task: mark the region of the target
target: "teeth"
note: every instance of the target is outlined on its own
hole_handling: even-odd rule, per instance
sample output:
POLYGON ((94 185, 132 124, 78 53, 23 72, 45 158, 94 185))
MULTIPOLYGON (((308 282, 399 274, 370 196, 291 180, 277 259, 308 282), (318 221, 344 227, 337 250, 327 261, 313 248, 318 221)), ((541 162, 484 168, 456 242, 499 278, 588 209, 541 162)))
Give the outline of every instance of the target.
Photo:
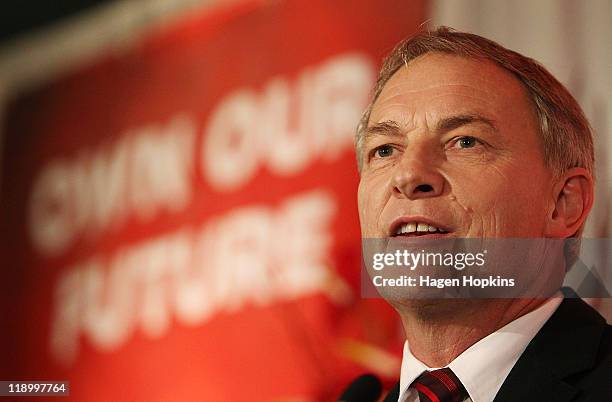
POLYGON ((433 233, 435 232, 446 233, 446 231, 430 225, 424 223, 414 222, 406 223, 400 226, 396 232, 396 234, 405 234, 417 232, 426 233, 428 232, 433 233))
POLYGON ((401 229, 401 233, 412 233, 416 231, 416 227, 417 227, 416 223, 410 223, 402 225, 401 229))

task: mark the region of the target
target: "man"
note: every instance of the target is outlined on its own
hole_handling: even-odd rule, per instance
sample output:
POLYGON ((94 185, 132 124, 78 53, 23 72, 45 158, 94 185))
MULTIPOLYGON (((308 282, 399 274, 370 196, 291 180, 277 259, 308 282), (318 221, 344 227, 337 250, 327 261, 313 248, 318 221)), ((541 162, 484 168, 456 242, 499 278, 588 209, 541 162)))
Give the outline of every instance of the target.
MULTIPOLYGON (((554 77, 534 61, 479 36, 441 28, 433 32, 423 32, 399 44, 384 63, 375 90, 374 97, 359 126, 356 141, 360 178, 358 202, 363 237, 424 236, 435 238, 579 238, 593 202, 593 145, 589 125, 576 101, 554 77)), ((538 297, 483 299, 427 299, 386 297, 399 313, 406 333, 400 380, 384 401, 470 401, 475 402, 612 401, 612 329, 597 312, 578 298, 538 297)))

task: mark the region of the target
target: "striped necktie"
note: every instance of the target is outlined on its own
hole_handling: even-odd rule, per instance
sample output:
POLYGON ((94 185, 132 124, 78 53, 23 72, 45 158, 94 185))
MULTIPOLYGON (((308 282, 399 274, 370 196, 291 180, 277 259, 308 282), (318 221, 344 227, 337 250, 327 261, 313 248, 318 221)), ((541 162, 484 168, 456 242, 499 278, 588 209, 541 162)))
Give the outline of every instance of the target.
POLYGON ((418 391, 420 402, 462 402, 468 395, 466 390, 454 373, 448 368, 444 368, 429 372, 425 372, 418 377, 410 386, 418 391))

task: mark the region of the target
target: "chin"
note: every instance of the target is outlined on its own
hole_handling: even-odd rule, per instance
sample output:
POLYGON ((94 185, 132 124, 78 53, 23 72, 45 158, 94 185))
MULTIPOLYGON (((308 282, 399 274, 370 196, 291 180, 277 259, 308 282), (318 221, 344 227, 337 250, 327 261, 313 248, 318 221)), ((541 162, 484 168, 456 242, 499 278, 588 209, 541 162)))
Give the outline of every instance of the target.
POLYGON ((401 316, 404 313, 424 319, 430 320, 434 318, 449 317, 457 317, 458 310, 465 311, 467 307, 472 307, 485 304, 488 299, 469 299, 447 298, 436 299, 432 298, 428 299, 419 299, 387 300, 398 312, 401 316))

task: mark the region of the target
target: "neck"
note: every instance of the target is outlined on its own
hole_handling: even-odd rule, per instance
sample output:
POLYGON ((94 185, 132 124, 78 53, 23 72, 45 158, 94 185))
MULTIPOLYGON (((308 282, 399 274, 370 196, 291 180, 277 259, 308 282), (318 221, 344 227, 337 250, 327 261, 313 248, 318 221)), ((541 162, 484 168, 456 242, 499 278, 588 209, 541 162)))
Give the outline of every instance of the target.
POLYGON ((475 343, 509 323, 535 309, 546 301, 546 299, 492 299, 470 300, 446 299, 412 302, 408 305, 396 306, 402 320, 410 350, 415 357, 429 367, 445 367, 459 355, 475 343))

